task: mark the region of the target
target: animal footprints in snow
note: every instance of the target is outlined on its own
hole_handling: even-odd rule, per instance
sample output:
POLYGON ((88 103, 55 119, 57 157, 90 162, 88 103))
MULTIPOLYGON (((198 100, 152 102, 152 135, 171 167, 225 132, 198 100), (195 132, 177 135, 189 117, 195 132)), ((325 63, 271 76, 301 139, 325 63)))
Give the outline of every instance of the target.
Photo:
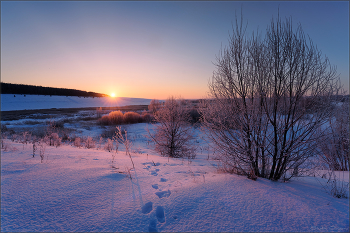
POLYGON ((150 231, 148 232, 158 232, 157 227, 157 220, 153 219, 150 221, 150 222, 148 230, 150 231))
POLYGON ((142 208, 142 212, 143 214, 147 214, 151 212, 152 211, 152 207, 153 203, 151 202, 149 202, 145 204, 142 208))
POLYGON ((151 171, 151 175, 157 176, 159 171, 161 170, 157 169, 154 169, 156 170, 151 171))
POLYGON ((155 184, 151 186, 153 187, 151 188, 158 189, 158 184, 155 184))
POLYGON ((155 171, 151 171, 151 175, 157 176, 159 174, 155 171))
POLYGON ((160 198, 167 197, 169 197, 171 193, 169 189, 168 191, 163 191, 154 193, 160 198))
MULTIPOLYGON (((159 223, 164 223, 165 221, 165 212, 163 207, 162 206, 158 206, 155 211, 155 216, 157 219, 156 221, 156 219, 151 219, 148 227, 148 231, 151 232, 158 232, 157 225, 157 221, 158 220, 159 223)), ((147 204, 146 202, 145 206, 148 204, 148 206, 149 206, 148 202, 147 204)), ((145 209, 149 210, 149 207, 147 209, 146 206, 145 209)), ((150 201, 149 203, 151 203, 150 201)))
POLYGON ((162 206, 158 206, 156 210, 156 216, 158 220, 160 223, 164 223, 165 221, 165 217, 164 208, 162 206))

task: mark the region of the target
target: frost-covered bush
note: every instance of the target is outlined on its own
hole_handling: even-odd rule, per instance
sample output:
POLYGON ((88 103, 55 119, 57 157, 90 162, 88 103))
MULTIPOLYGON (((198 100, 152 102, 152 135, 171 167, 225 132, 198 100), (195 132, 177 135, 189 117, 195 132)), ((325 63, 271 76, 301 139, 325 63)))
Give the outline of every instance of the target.
POLYGON ((151 112, 153 115, 161 108, 162 104, 159 100, 154 99, 152 100, 151 101, 148 107, 149 111, 151 111, 151 112))
POLYGON ((104 149, 109 151, 110 153, 113 149, 113 141, 109 138, 108 138, 106 143, 104 147, 104 149))
POLYGON ((330 170, 337 171, 350 171, 349 156, 349 103, 345 102, 336 108, 335 117, 329 118, 329 128, 324 136, 320 138, 319 144, 320 152, 320 157, 324 164, 326 164, 330 170))
POLYGON ((144 110, 141 115, 142 119, 142 122, 147 122, 148 123, 152 121, 152 115, 148 113, 148 112, 144 110))
POLYGON ((92 137, 89 136, 89 138, 88 136, 85 142, 85 147, 89 149, 91 148, 95 148, 95 142, 92 137))
POLYGON ((105 125, 113 125, 128 124, 132 124, 145 122, 149 122, 150 120, 150 115, 146 113, 145 113, 141 115, 139 113, 133 112, 127 112, 123 114, 121 111, 113 111, 107 115, 103 116, 98 120, 100 124, 105 125))
POLYGON ((57 133, 53 133, 49 136, 50 140, 50 145, 55 146, 57 147, 61 145, 62 137, 61 139, 57 133))
POLYGON ((102 116, 99 120, 100 124, 104 125, 121 124, 123 123, 123 113, 120 111, 114 111, 112 112, 111 112, 107 115, 102 116))
POLYGON ((292 20, 288 18, 282 21, 278 16, 277 20, 272 20, 264 36, 247 36, 243 23, 236 21, 236 25, 230 38, 228 47, 224 48, 217 58, 216 69, 209 83, 209 99, 204 102, 201 108, 204 130, 213 144, 221 159, 230 172, 243 174, 249 177, 263 177, 272 180, 278 180, 287 175, 291 174, 306 161, 317 154, 317 141, 322 132, 324 126, 332 115, 333 107, 333 96, 339 94, 340 84, 335 68, 304 33, 301 26, 292 27, 292 20))
POLYGON ((122 112, 120 111, 114 111, 110 113, 109 113, 108 117, 110 122, 112 122, 112 124, 122 124, 123 122, 123 118, 124 116, 122 112))
POLYGON ((100 137, 98 144, 98 147, 96 148, 101 149, 103 141, 103 137, 100 137))
POLYGON ((181 103, 181 100, 171 97, 165 102, 163 107, 156 112, 154 116, 156 122, 155 126, 154 133, 148 132, 150 136, 155 143, 155 150, 164 156, 172 157, 177 158, 195 158, 196 147, 194 141, 193 130, 189 122, 190 118, 188 112, 181 103))
POLYGON ((81 139, 78 137, 76 137, 74 141, 74 145, 75 147, 79 147, 80 149, 81 145, 81 139))
POLYGON ((123 117, 123 123, 125 124, 129 124, 140 123, 142 122, 142 118, 141 118, 140 114, 139 114, 135 112, 126 112, 123 117))

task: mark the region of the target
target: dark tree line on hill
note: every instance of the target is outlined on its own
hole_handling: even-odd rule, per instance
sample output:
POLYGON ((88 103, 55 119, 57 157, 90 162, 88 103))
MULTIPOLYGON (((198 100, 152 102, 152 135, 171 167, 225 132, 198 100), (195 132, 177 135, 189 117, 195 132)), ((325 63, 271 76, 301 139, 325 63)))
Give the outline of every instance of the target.
POLYGON ((79 90, 62 88, 45 87, 39 86, 30 85, 18 84, 5 83, 1 82, 1 94, 22 94, 43 95, 49 95, 68 96, 72 96, 93 97, 102 97, 107 96, 106 94, 102 94, 93 92, 88 92, 79 90))

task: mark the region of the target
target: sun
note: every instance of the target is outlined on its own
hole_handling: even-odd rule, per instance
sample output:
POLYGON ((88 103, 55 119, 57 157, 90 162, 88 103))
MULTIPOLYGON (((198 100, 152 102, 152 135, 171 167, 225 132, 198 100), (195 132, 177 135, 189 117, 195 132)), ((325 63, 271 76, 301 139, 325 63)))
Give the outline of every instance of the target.
POLYGON ((110 93, 112 94, 109 96, 114 97, 116 96, 115 93, 110 93))

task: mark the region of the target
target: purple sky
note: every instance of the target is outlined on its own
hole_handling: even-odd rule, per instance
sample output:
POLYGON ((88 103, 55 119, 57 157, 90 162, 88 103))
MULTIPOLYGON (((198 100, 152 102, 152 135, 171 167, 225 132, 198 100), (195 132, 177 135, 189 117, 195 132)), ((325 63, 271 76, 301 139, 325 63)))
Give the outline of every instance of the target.
POLYGON ((203 98, 208 91, 207 84, 215 68, 213 62, 221 47, 227 45, 232 23, 235 19, 235 11, 239 14, 242 6, 244 19, 248 21, 248 34, 258 28, 264 32, 272 17, 276 17, 279 9, 281 18, 292 16, 294 24, 301 23, 305 33, 309 35, 318 48, 329 58, 332 65, 336 65, 345 89, 349 91, 349 1, 329 2, 325 1, 237 2, 210 2, 206 1, 182 2, 130 2, 108 1, 104 2, 80 1, 72 2, 68 1, 56 2, 51 1, 27 2, 19 2, 1 1, 1 82, 7 82, 56 87, 71 88, 109 94, 114 93, 118 96, 131 97, 164 99, 172 95, 188 98, 203 98))

